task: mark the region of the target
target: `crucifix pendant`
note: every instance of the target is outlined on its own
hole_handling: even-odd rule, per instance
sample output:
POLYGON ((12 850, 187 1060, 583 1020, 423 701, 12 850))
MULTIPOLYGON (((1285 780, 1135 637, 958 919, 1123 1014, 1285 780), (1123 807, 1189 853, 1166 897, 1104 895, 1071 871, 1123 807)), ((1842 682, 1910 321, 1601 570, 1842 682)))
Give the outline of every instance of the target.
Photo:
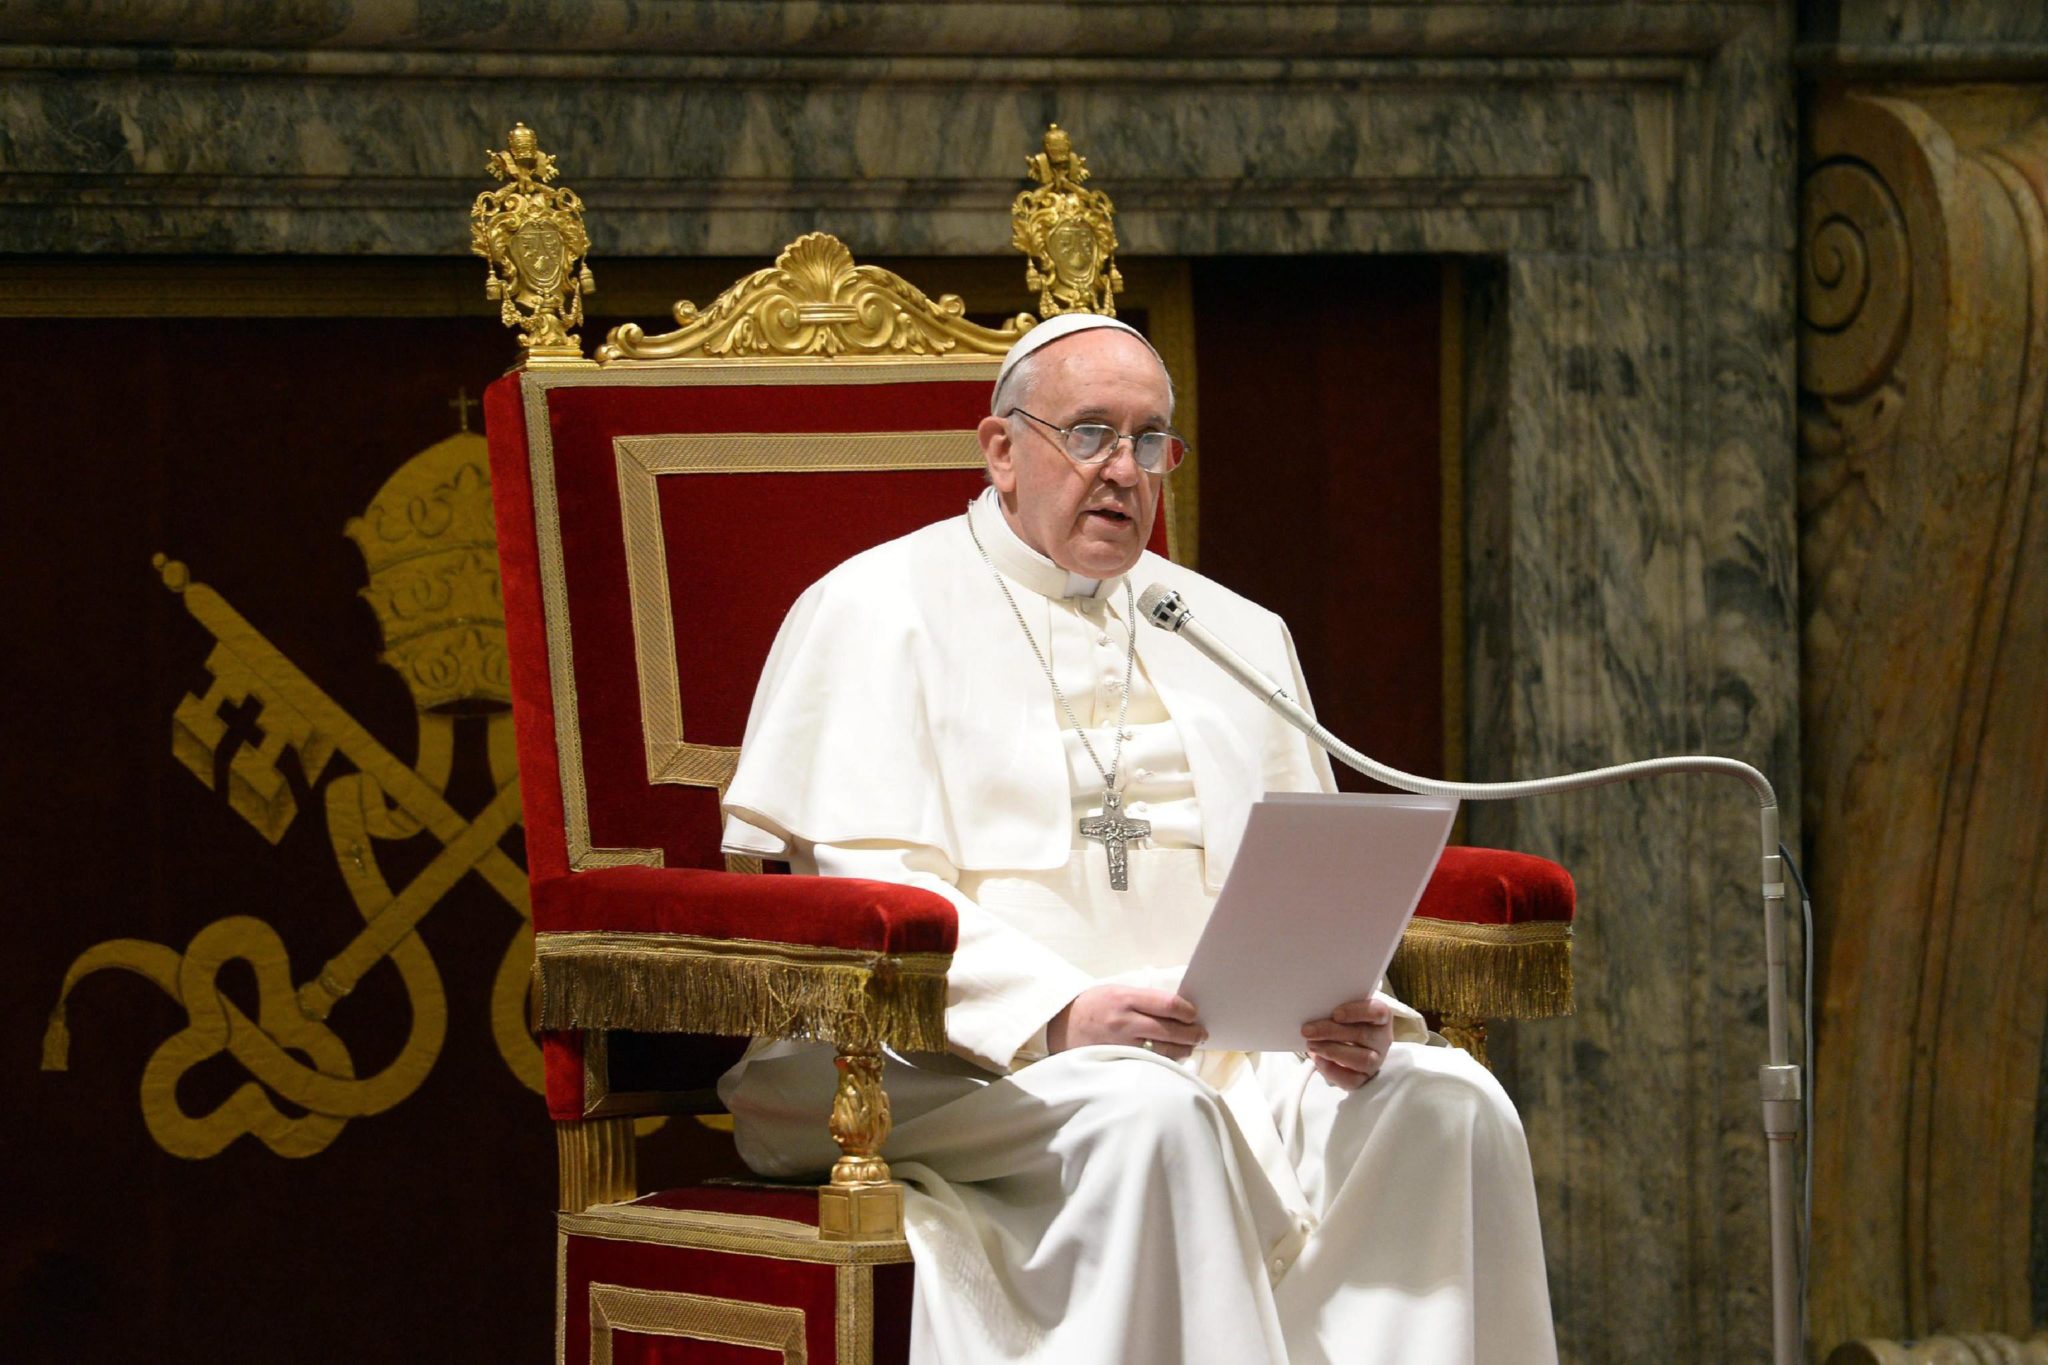
POLYGON ((1122 795, 1113 789, 1106 789, 1103 796, 1104 809, 1102 815, 1083 818, 1079 823, 1079 832, 1085 838, 1101 842, 1106 849, 1111 888, 1120 891, 1128 889, 1126 841, 1148 837, 1152 829, 1149 821, 1128 818, 1122 812, 1122 795))

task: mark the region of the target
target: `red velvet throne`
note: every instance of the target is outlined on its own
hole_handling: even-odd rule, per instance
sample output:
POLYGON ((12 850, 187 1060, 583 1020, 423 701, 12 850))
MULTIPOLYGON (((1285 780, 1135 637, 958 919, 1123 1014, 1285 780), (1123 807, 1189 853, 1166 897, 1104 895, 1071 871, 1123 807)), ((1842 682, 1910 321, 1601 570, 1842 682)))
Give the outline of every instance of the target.
MULTIPOLYGON (((805 237, 701 311, 677 304, 678 331, 650 338, 629 324, 586 360, 573 335, 589 279, 579 205, 522 126, 493 164, 506 186, 479 199, 472 226, 506 320, 521 327, 525 358, 485 396, 536 937, 535 1008, 560 1159, 557 1360, 806 1360, 841 1365, 905 1357, 911 1270, 901 1231, 901 1195, 880 1155, 888 1130, 879 1048, 943 1049, 945 976, 956 929, 944 899, 891 884, 771 875, 719 851, 718 798, 734 767, 756 679, 784 611, 809 582, 857 551, 960 510, 982 483, 974 429, 1002 355, 1032 319, 980 328, 952 296, 934 300, 819 233, 805 237), (842 1081, 828 1123, 844 1154, 822 1188, 710 1184, 640 1197, 635 1176, 634 1115, 716 1110, 715 1078, 750 1035, 815 1038, 837 1045, 842 1081)), ((1482 1017, 1534 1017, 1570 1009, 1571 879, 1552 863, 1510 852, 1448 849, 1395 964, 1396 989, 1475 1045, 1482 1017)), ((1042 312, 1114 307, 1108 200, 1078 187, 1078 158, 1051 134, 1015 218, 1042 312), (1095 253, 1073 251, 1075 222, 1084 226, 1095 253)), ((1162 519, 1152 548, 1169 551, 1162 519)))

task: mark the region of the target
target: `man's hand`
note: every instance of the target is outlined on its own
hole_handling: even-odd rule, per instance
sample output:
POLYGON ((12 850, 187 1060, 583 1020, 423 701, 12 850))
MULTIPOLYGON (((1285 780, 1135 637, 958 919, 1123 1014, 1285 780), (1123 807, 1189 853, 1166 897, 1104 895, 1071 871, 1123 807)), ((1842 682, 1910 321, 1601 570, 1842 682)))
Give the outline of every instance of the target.
POLYGON ((1392 1009, 1383 1001, 1371 997, 1339 1005, 1329 1017, 1313 1021, 1301 1027, 1307 1051, 1322 1078, 1347 1091, 1360 1088, 1380 1071, 1392 1041, 1392 1009))
POLYGON ((1138 1047, 1150 1042, 1154 1052, 1174 1060, 1184 1059, 1207 1038, 1193 1004, 1173 992, 1122 985, 1099 985, 1082 992, 1048 1024, 1047 1045, 1052 1054, 1088 1045, 1111 1044, 1138 1047))

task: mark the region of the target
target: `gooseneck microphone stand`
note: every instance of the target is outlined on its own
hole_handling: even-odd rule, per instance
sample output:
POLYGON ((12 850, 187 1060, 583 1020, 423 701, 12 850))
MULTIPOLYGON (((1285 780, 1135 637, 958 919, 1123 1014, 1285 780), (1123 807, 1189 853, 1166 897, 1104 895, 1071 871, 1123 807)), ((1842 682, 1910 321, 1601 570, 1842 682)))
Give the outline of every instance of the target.
POLYGON ((1801 1068, 1790 1060, 1785 998, 1783 905, 1786 889, 1779 839, 1777 798, 1770 783, 1758 769, 1737 760, 1713 756, 1678 756, 1632 762, 1540 779, 1495 783, 1450 782, 1421 777, 1390 768, 1350 747, 1314 719, 1285 690, 1199 624, 1178 594, 1156 583, 1140 596, 1139 609, 1151 623, 1183 637, 1339 761, 1382 784, 1417 794, 1473 800, 1502 800, 1561 793, 1663 774, 1706 773, 1736 777, 1747 784, 1759 800, 1762 893, 1765 922, 1768 1058, 1759 1075, 1764 1136, 1767 1140, 1772 1269, 1774 1365, 1796 1365, 1804 1359, 1801 1289, 1794 1206, 1793 1144, 1799 1132, 1801 1068))

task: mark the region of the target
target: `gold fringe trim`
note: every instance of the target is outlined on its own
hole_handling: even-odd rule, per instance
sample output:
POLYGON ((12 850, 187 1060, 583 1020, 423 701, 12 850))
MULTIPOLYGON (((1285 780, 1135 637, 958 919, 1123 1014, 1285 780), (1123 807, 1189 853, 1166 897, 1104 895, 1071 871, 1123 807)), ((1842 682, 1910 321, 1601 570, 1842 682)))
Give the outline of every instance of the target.
POLYGON ((1538 922, 1522 925, 1473 925, 1418 919, 1411 922, 1389 968, 1389 983, 1396 996, 1421 1011, 1481 1018, 1541 1018, 1569 1014, 1573 1011, 1572 926, 1565 922, 1538 922))
POLYGON ((887 954, 736 939, 710 939, 668 934, 572 932, 539 934, 535 943, 540 1028, 757 1035, 842 1043, 867 1039, 906 1050, 940 1051, 945 1048, 944 1012, 949 954, 887 954))

